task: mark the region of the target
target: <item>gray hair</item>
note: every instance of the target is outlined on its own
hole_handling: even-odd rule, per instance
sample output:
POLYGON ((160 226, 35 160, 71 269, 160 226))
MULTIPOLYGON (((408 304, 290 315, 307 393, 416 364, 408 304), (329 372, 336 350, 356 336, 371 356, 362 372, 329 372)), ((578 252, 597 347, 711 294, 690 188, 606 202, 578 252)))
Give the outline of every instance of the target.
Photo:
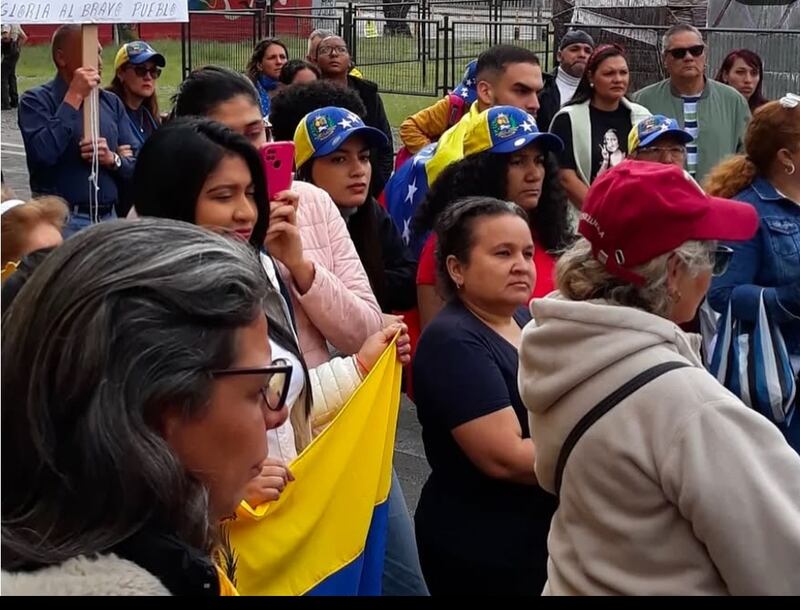
POLYGON ((581 238, 560 257, 556 267, 557 285, 560 292, 569 299, 579 301, 594 299, 603 299, 615 305, 634 307, 665 318, 669 315, 670 305, 667 282, 667 260, 673 255, 678 256, 693 276, 711 268, 713 264, 713 252, 716 245, 716 241, 689 241, 672 251, 657 257, 633 270, 646 279, 644 285, 637 286, 613 275, 592 255, 591 245, 585 238, 581 238))
POLYGON ((689 23, 681 22, 673 25, 666 31, 662 38, 662 53, 666 53, 671 37, 682 32, 690 32, 695 33, 702 41, 703 39, 702 34, 698 28, 689 23))
POLYGON ((209 523, 207 490, 183 466, 158 431, 166 408, 180 408, 188 420, 205 412, 212 386, 211 370, 231 366, 235 358, 236 330, 252 322, 261 313, 269 282, 251 246, 184 222, 158 219, 101 223, 77 234, 51 253, 31 276, 2 319, 2 478, 2 549, 4 568, 59 563, 73 556, 106 551, 154 521, 174 531, 188 544, 208 550, 215 526, 209 523))
POLYGON ((307 55, 310 55, 312 44, 314 40, 318 39, 322 40, 329 37, 336 36, 338 35, 334 32, 326 29, 315 29, 309 34, 308 40, 307 55))

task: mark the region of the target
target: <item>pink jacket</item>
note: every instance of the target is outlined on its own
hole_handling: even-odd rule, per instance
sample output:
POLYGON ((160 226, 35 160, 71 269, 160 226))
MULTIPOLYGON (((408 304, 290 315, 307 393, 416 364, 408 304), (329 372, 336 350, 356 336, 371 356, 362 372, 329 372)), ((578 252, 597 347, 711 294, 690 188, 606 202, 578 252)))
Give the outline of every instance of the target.
POLYGON ((299 195, 297 219, 305 256, 315 264, 315 277, 310 290, 304 295, 299 294, 286 267, 278 263, 282 275, 291 293, 295 314, 300 347, 309 368, 315 367, 331 359, 326 341, 342 353, 348 355, 356 353, 367 338, 382 328, 382 314, 343 218, 326 191, 310 184, 296 181, 291 188, 299 195))

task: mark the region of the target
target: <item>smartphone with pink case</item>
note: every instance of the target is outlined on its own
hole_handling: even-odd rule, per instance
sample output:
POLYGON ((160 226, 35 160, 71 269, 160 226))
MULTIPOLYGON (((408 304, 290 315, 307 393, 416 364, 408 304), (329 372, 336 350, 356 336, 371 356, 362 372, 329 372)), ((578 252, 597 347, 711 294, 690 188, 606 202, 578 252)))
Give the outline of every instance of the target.
POLYGON ((273 201, 276 194, 290 188, 293 180, 294 146, 293 142, 273 142, 265 145, 259 151, 266 179, 269 200, 273 201))

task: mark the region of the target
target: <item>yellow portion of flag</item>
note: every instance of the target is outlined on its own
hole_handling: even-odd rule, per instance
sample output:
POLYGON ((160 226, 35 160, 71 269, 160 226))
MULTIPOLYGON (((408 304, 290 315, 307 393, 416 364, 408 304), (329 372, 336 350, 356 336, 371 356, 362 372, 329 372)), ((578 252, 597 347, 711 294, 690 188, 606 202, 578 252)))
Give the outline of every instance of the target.
POLYGON ((276 502, 264 504, 254 509, 243 502, 235 519, 227 524, 236 559, 235 578, 236 588, 241 595, 303 595, 332 574, 356 559, 363 551, 375 506, 387 500, 391 484, 392 462, 400 393, 401 369, 396 357, 396 346, 393 341, 351 398, 332 422, 289 466, 296 480, 289 484, 276 502))

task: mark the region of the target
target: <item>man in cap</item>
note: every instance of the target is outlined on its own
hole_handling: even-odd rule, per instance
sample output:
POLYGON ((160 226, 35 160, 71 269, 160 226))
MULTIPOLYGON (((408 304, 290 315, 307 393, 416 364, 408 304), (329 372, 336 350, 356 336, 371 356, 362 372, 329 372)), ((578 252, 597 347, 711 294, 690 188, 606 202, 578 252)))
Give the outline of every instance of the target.
POLYGON ((638 160, 670 164, 683 168, 685 164, 687 152, 687 145, 693 141, 693 137, 688 132, 681 128, 676 120, 662 115, 654 115, 643 120, 633 126, 628 138, 628 150, 629 158, 638 160))
POLYGON ((589 58, 594 50, 595 44, 591 36, 583 30, 570 30, 561 40, 557 54, 558 67, 550 74, 546 74, 544 87, 539 96, 540 107, 536 117, 539 128, 544 131, 549 130, 551 121, 560 108, 571 99, 584 73, 589 58))
POLYGON ((52 41, 52 58, 58 72, 53 80, 28 91, 21 97, 18 118, 25 148, 32 195, 55 195, 67 200, 72 216, 64 232, 66 237, 98 220, 106 220, 114 217, 120 189, 132 176, 135 163, 134 158, 122 157, 116 152, 121 146, 133 146, 135 141, 130 120, 120 99, 110 92, 99 90, 97 109, 99 128, 95 149, 91 134, 83 134, 83 106, 101 82, 102 61, 98 56, 98 69, 83 67, 81 44, 81 29, 79 25, 64 25, 54 33, 52 41), (97 191, 90 179, 94 174, 92 166, 95 159, 99 165, 96 177, 97 191))

